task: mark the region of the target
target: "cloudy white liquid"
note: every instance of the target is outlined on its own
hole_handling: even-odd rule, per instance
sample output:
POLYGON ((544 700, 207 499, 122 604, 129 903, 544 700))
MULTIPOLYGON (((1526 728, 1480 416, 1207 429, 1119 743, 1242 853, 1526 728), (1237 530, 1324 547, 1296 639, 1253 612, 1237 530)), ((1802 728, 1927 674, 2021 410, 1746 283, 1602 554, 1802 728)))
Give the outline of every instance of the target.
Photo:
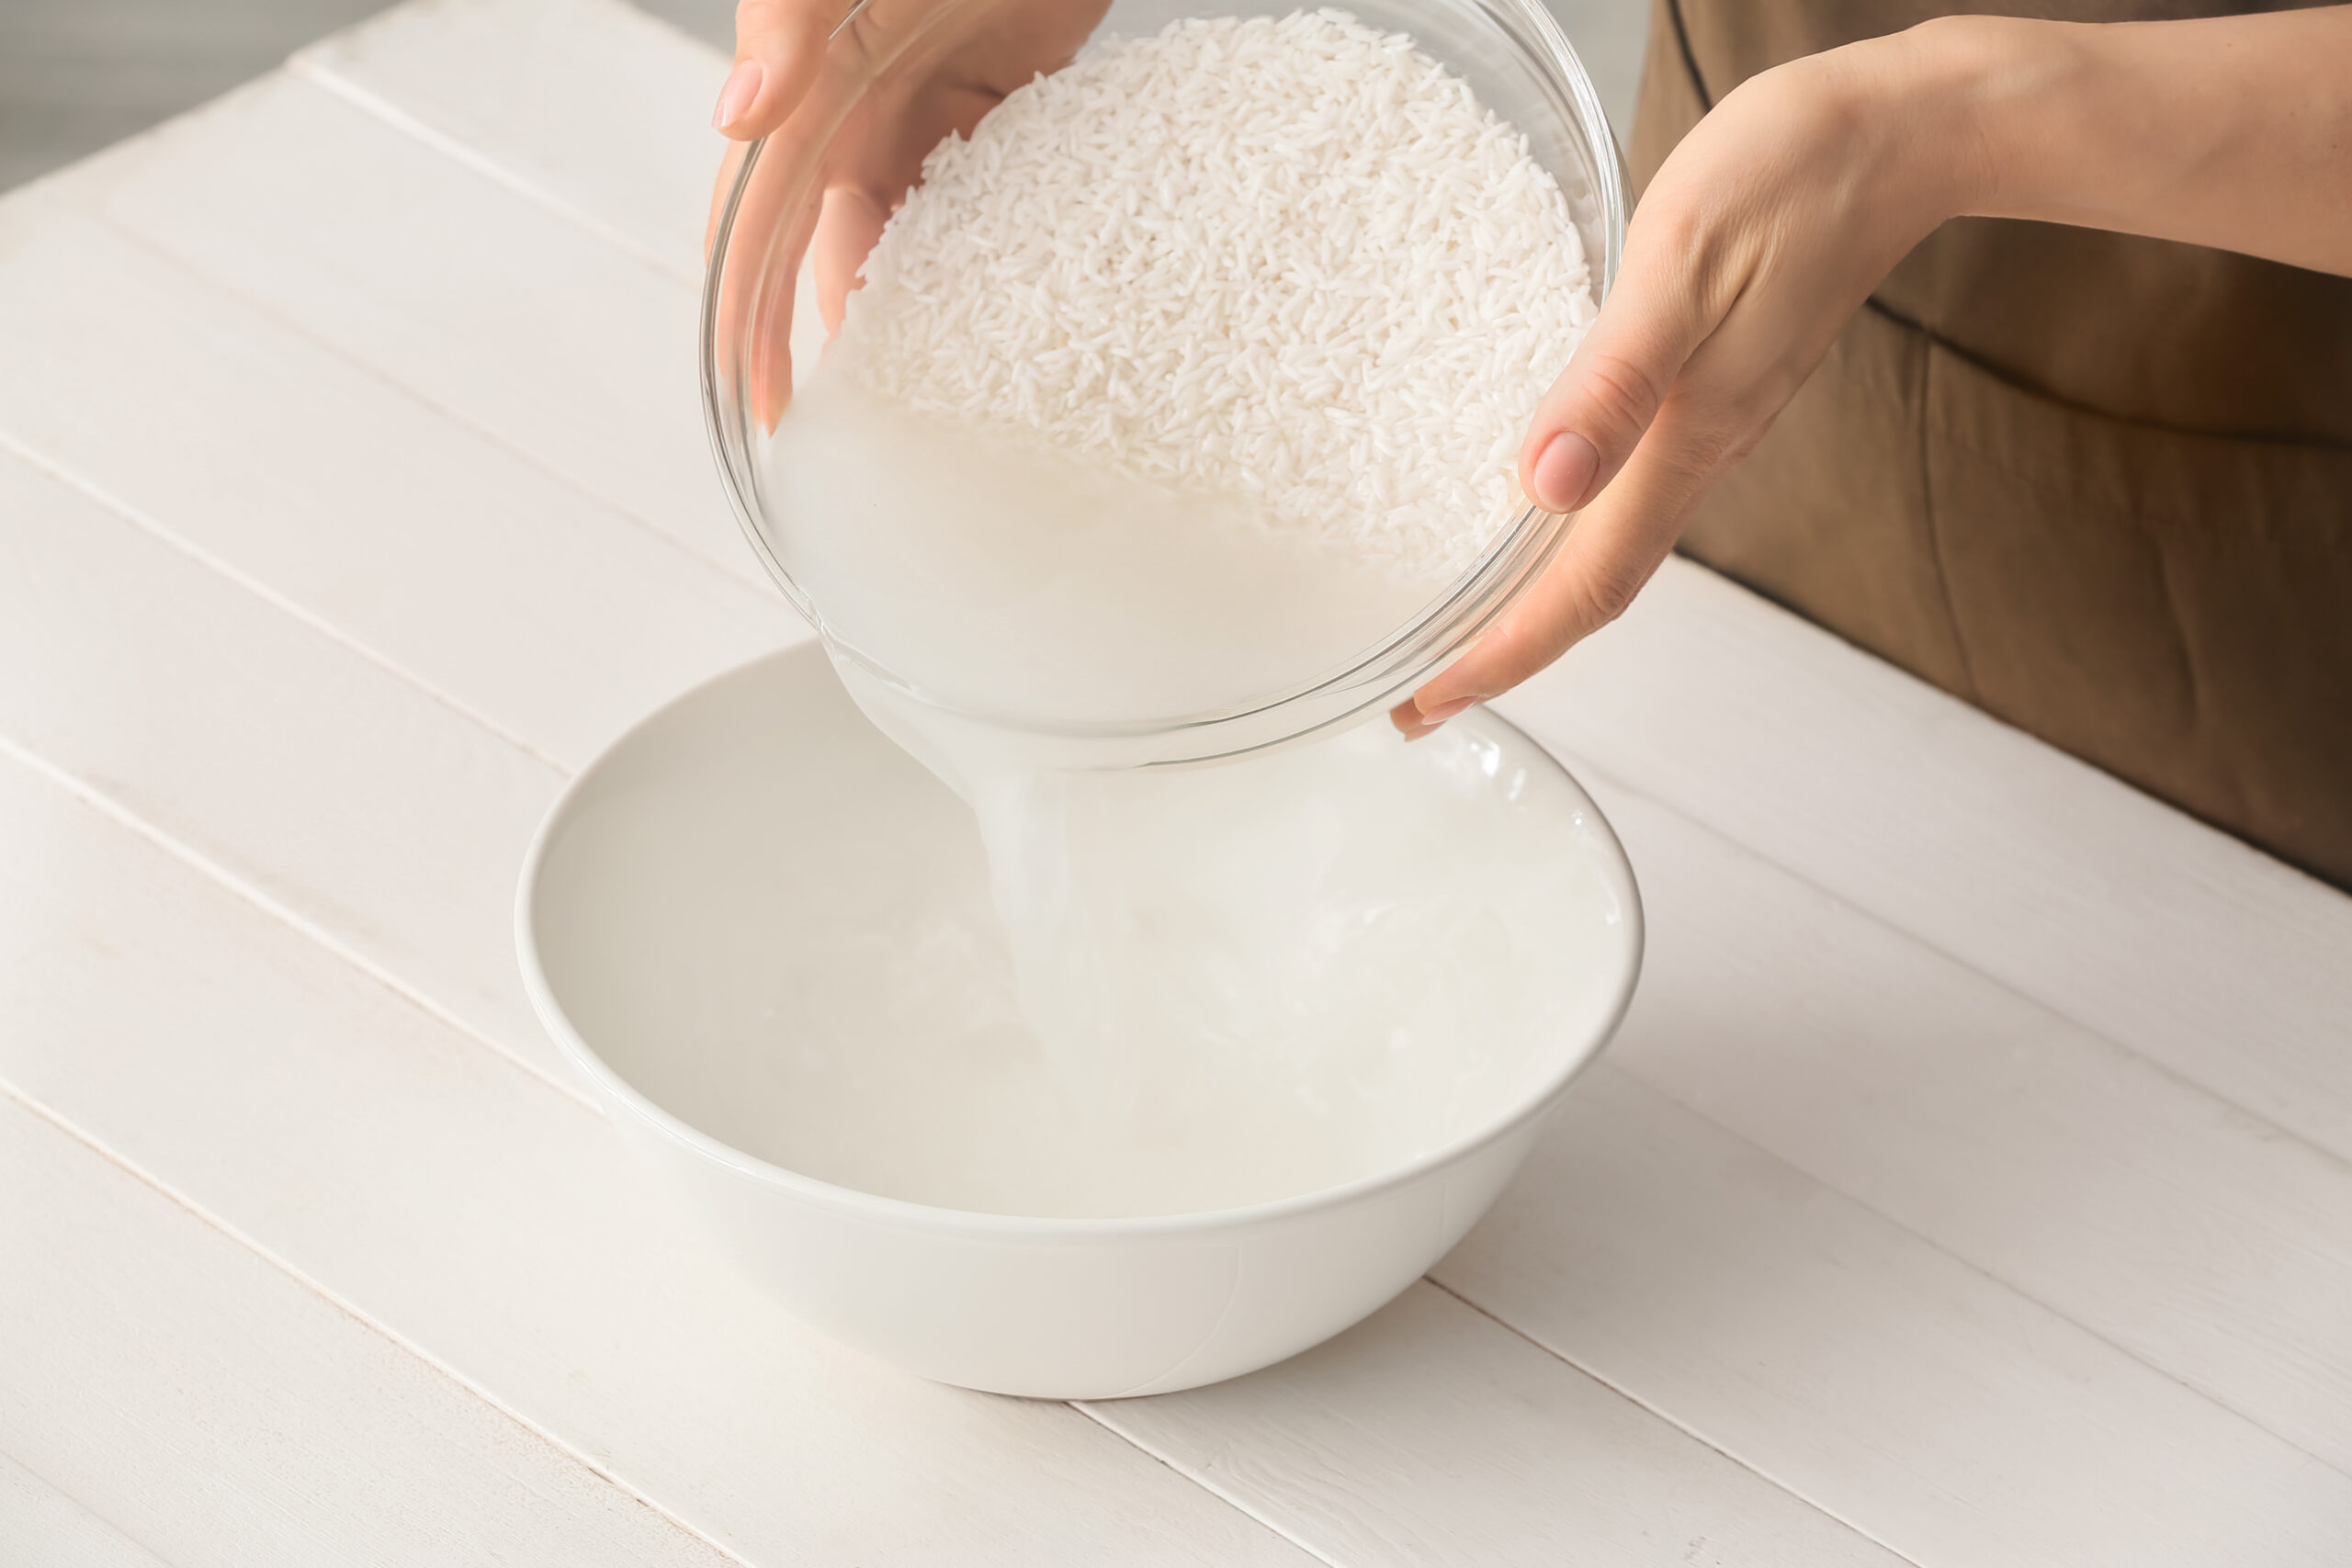
POLYGON ((786 520, 782 563, 819 604, 830 639, 857 650, 938 704, 1031 725, 1167 721, 1217 711, 1338 671, 1400 626, 1447 586, 1444 578, 1415 578, 1371 564, 1303 530, 1283 530, 1233 503, 1120 478, 1050 450, 1024 448, 886 404, 822 367, 785 412, 768 449, 763 482, 768 513, 786 520))
POLYGON ((1493 742, 1450 733, 1408 749, 1383 725, 1223 766, 1070 772, 1050 766, 1035 736, 1072 719, 1161 721, 1216 711, 1335 672, 1398 627, 1446 585, 1405 579, 1229 507, 1087 471, 1050 453, 1023 452, 875 403, 819 372, 779 421, 763 475, 770 514, 809 524, 783 541, 784 564, 820 605, 844 682, 871 718, 967 803, 986 851, 988 899, 851 971, 874 1004, 863 1083, 888 1093, 814 1092, 774 1158, 845 1185, 953 1206, 1037 1214, 1146 1214, 1227 1206, 1323 1188, 1390 1168, 1473 1130, 1522 1093, 1532 1049, 1571 1006, 1556 949, 1589 913, 1590 887, 1555 873, 1571 855, 1493 742), (952 707, 1000 716, 1003 724, 951 718, 952 707))

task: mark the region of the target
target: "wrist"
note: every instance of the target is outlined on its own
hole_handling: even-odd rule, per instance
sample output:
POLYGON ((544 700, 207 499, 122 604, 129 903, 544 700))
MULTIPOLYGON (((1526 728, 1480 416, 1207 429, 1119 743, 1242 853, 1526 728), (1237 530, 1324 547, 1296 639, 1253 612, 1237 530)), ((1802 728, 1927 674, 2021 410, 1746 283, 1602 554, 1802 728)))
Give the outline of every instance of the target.
POLYGON ((1886 48, 1886 86, 1919 126, 1925 168, 1946 216, 2023 216, 2037 204, 2037 192, 2071 131, 2057 118, 2077 95, 2071 91, 2083 67, 2080 27, 2018 17, 1941 17, 1876 41, 1886 48))
POLYGON ((1887 115, 1907 130, 1901 154, 1908 175, 1918 182, 1917 197, 1932 208, 1934 220, 1969 215, 2001 215, 2015 207, 2039 163, 2051 157, 2045 107, 2064 97, 2060 84, 2075 65, 2070 27, 2035 19, 1954 15, 1932 20, 1862 46, 1881 51, 1875 73, 1887 115))

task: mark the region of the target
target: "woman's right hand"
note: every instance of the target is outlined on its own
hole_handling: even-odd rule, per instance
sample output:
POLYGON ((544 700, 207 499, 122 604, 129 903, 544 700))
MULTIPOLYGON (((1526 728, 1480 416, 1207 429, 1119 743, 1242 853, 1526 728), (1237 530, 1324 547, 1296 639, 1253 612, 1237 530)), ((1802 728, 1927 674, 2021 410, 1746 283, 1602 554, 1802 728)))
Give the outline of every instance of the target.
MULTIPOLYGON (((740 0, 735 64, 719 96, 713 124, 734 143, 719 171, 706 242, 707 252, 750 142, 771 137, 743 198, 735 231, 763 244, 781 221, 785 252, 768 271, 783 293, 760 306, 768 321, 753 344, 752 403, 763 423, 771 425, 789 394, 790 289, 804 253, 810 258, 827 331, 836 331, 861 265, 935 145, 951 134, 965 135, 1009 92, 1068 62, 1102 18, 1109 0, 740 0), (812 167, 807 152, 821 145, 826 156, 812 167)), ((750 282, 761 270, 748 256, 721 300, 722 330, 731 333, 749 305, 750 282)))

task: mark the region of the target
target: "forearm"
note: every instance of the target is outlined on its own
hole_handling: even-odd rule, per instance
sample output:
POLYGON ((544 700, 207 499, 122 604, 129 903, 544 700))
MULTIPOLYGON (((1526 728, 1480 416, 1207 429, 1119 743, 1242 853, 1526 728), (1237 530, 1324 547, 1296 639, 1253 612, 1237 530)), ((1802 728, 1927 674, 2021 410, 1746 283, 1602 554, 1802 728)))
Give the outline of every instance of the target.
POLYGON ((2087 25, 1981 17, 1950 18, 1883 41, 1897 56, 1888 75, 1911 99, 1942 105, 1963 212, 2082 225, 2231 249, 2318 270, 2352 275, 2352 5, 2320 9, 2174 22, 2087 25))

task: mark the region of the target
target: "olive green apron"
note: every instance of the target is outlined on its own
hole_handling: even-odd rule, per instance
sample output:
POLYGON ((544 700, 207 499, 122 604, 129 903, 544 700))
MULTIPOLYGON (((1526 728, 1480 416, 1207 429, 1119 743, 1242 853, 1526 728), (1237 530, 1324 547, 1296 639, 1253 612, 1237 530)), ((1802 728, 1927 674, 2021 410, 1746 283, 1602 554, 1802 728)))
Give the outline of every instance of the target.
MULTIPOLYGON (((2352 281, 2211 249, 2039 223, 1972 218, 1947 223, 1898 265, 1751 456, 1699 506, 1683 538, 1686 552, 1994 715, 2335 884, 2352 889, 2352 281)), ((1964 7, 1925 0, 1657 0, 1630 162, 1638 190, 1711 105, 1746 77, 1782 62, 1964 7)), ((2083 20, 2143 19, 2245 8, 2064 0, 2015 11, 2083 20)))

